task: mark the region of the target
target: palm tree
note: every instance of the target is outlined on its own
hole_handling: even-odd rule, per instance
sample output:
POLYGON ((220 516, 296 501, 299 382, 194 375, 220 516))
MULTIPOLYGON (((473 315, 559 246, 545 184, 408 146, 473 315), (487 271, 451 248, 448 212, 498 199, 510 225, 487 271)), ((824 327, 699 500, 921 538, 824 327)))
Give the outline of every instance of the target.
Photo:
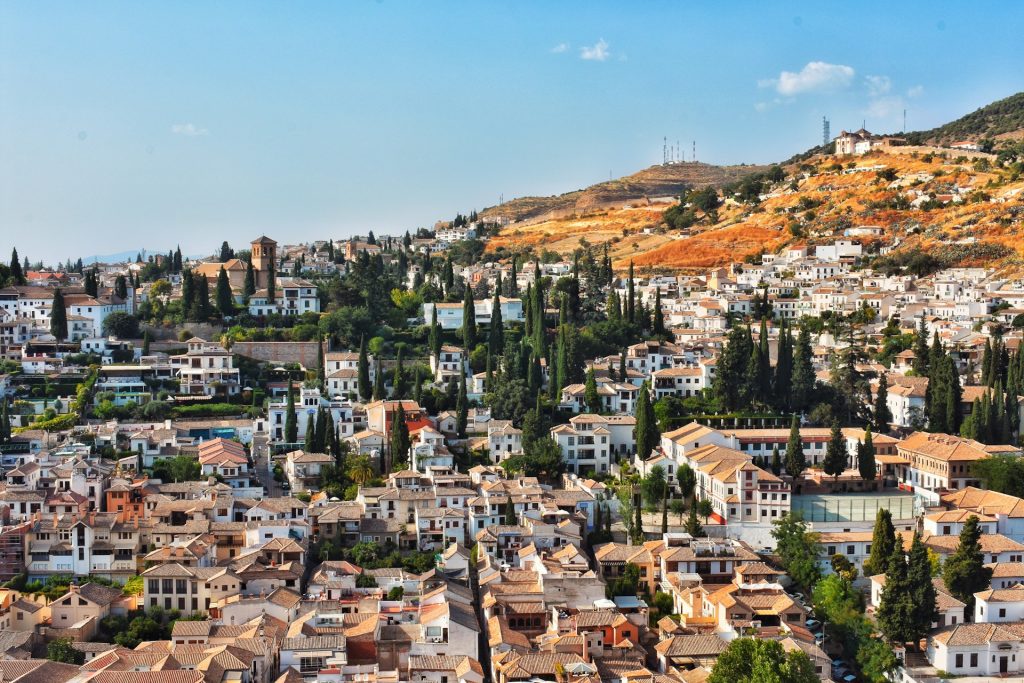
POLYGON ((369 456, 361 454, 352 458, 347 471, 348 477, 361 486, 366 484, 374 475, 374 471, 370 461, 369 456))

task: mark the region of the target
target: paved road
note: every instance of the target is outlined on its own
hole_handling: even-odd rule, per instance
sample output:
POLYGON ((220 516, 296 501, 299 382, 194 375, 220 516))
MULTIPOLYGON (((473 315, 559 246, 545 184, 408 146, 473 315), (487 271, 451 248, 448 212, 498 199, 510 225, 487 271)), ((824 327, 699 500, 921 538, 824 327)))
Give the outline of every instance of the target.
POLYGON ((253 450, 254 466, 256 474, 264 488, 268 493, 268 497, 280 497, 285 495, 279 484, 273 479, 272 464, 268 461, 269 449, 269 439, 265 436, 255 435, 253 442, 253 450))

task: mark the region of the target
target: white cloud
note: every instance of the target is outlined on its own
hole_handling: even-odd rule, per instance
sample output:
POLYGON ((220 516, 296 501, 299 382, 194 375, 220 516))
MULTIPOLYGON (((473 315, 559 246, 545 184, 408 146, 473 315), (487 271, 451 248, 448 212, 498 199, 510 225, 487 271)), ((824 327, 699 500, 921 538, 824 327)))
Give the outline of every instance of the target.
POLYGON ((209 133, 208 129, 199 127, 192 123, 176 123, 171 126, 171 132, 175 134, 187 136, 188 137, 203 136, 209 133))
POLYGON ((908 89, 907 96, 911 98, 915 98, 921 96, 924 92, 924 86, 920 85, 916 85, 908 89))
POLYGON ((611 53, 609 49, 609 45, 602 37, 597 43, 592 46, 585 46, 580 49, 580 55, 581 59, 595 61, 605 61, 610 57, 611 53))
POLYGON ((866 113, 869 118, 876 119, 893 120, 897 119, 902 115, 902 111, 905 107, 905 103, 902 97, 898 96, 882 96, 871 100, 868 105, 866 113))
POLYGON ((799 72, 782 71, 778 78, 758 80, 758 87, 774 87, 780 94, 790 96, 807 92, 837 90, 849 86, 855 74, 855 70, 851 66, 832 64, 819 61, 807 63, 799 72))
POLYGON ((568 43, 562 42, 551 48, 550 52, 557 54, 564 53, 568 51, 570 47, 568 43))
POLYGON ((868 92, 871 97, 879 97, 887 93, 891 90, 892 83, 890 78, 886 76, 881 76, 869 75, 865 77, 865 82, 867 86, 868 92))

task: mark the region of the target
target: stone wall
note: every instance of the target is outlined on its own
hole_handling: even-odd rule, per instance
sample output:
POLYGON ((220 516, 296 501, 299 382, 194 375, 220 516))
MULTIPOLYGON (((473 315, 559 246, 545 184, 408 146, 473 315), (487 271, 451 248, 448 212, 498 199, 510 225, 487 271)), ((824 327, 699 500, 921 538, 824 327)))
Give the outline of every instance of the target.
POLYGON ((240 341, 233 344, 231 350, 236 354, 264 362, 297 363, 308 369, 318 368, 319 360, 316 341, 304 342, 256 342, 240 341))

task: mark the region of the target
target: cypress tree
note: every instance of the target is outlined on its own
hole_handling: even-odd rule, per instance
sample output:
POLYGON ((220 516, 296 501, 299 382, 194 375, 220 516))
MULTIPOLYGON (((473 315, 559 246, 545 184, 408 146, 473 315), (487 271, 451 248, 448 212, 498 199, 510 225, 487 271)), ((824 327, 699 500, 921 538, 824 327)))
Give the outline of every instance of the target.
POLYGON ((294 391, 290 377, 289 382, 286 407, 285 430, 285 441, 290 444, 296 443, 298 439, 297 434, 297 417, 296 413, 294 391))
POLYGON ((123 301, 127 300, 127 279, 122 275, 118 275, 115 279, 114 290, 114 294, 123 301))
POLYGON ((517 524, 517 516, 515 512, 514 503, 511 494, 508 494, 504 510, 504 524, 508 526, 513 526, 517 524))
POLYGON ((456 405, 456 417, 457 433, 460 438, 465 438, 467 433, 468 413, 468 405, 466 381, 466 377, 464 372, 460 372, 459 376, 458 395, 456 405))
POLYGON ((873 481, 877 475, 875 454, 876 455, 873 439, 870 427, 865 429, 865 439, 863 443, 858 442, 858 468, 860 476, 866 481, 873 481))
POLYGON ((20 286, 26 285, 26 277, 19 259, 18 253, 16 248, 13 248, 10 263, 10 272, 13 284, 20 286))
POLYGON ((696 505, 691 503, 688 517, 684 527, 685 532, 694 538, 702 537, 705 535, 704 530, 698 518, 696 505))
POLYGON ((653 450, 658 446, 660 436, 650 399, 649 388, 646 381, 639 393, 636 414, 636 435, 637 453, 640 458, 644 460, 648 458, 653 450))
POLYGON ((993 375, 992 369, 993 365, 993 351, 990 337, 987 338, 983 352, 982 363, 981 386, 991 386, 993 375))
POLYGON ((145 330, 143 333, 143 342, 141 356, 150 356, 150 346, 151 340, 149 331, 145 330))
POLYGON ((931 563, 929 558, 928 551, 921 538, 920 532, 915 531, 909 554, 907 571, 913 609, 911 618, 915 631, 913 640, 917 642, 931 630, 932 624, 938 620, 937 599, 937 593, 931 577, 931 563))
POLYGON ((372 395, 372 400, 384 400, 386 397, 386 392, 383 379, 384 373, 379 361, 374 376, 374 381, 372 395))
POLYGON ((790 407, 790 402, 792 386, 793 358, 792 339, 785 318, 780 321, 777 359, 773 385, 774 391, 774 407, 780 411, 788 411, 790 407))
POLYGON ((766 404, 770 403, 772 398, 772 379, 766 318, 761 318, 756 358, 757 364, 757 381, 756 392, 759 399, 766 404))
POLYGON ((442 331, 438 322, 436 304, 432 308, 432 316, 428 343, 430 351, 434 358, 439 358, 442 344, 442 331))
POLYGON ((328 443, 327 422, 327 412, 323 407, 319 407, 316 413, 314 446, 315 452, 320 453, 326 452, 328 443))
POLYGON ((806 327, 801 327, 793 357, 792 388, 792 409, 798 412, 805 412, 810 406, 815 389, 816 377, 813 365, 813 352, 810 341, 810 334, 806 327))
POLYGON ((475 305, 471 288, 466 284, 463 306, 463 341, 466 354, 471 353, 476 346, 477 335, 475 313, 475 305))
POLYGON ((887 403, 888 385, 888 381, 886 373, 882 372, 879 378, 879 382, 875 402, 873 414, 873 422, 875 430, 882 434, 887 433, 890 427, 893 417, 887 403))
POLYGON ((915 608, 908 575, 908 570, 901 538, 897 537, 894 549, 887 562, 886 583, 882 590, 880 603, 875 616, 881 632, 891 641, 905 643, 913 639, 916 632, 914 621, 915 608))
POLYGON ((787 443, 785 458, 785 463, 786 473, 790 475, 795 481, 806 468, 806 460, 802 445, 802 441, 800 433, 800 425, 798 416, 794 415, 792 419, 789 439, 787 443))
POLYGON ((219 272, 216 289, 217 308, 222 316, 227 317, 234 314, 234 300, 228 277, 226 271, 222 265, 219 272))
POLYGON ((623 350, 620 355, 619 364, 619 370, 618 381, 625 383, 628 383, 628 368, 626 358, 626 352, 623 350))
POLYGON ((501 309, 501 303, 499 294, 501 286, 501 279, 499 274, 496 284, 492 304, 492 310, 490 327, 488 341, 488 351, 490 355, 496 355, 500 354, 504 346, 504 340, 503 319, 501 309))
POLYGON ((668 334, 664 320, 664 314, 662 308, 660 292, 660 288, 657 288, 654 305, 653 332, 655 335, 664 336, 668 334))
POLYGON ((585 391, 585 400, 589 411, 593 413, 601 413, 601 400, 599 395, 594 372, 593 367, 589 367, 586 374, 585 391))
POLYGON ((246 262, 246 270, 243 288, 243 298, 247 304, 256 290, 256 285, 255 272, 251 260, 246 262))
POLYGON ((389 464, 392 469, 397 465, 407 462, 409 450, 411 446, 409 431, 406 422, 404 408, 400 403, 395 413, 392 424, 390 443, 391 460, 389 464))
POLYGON ((11 437, 11 424, 8 403, 6 396, 0 395, 0 444, 5 444, 9 442, 11 437))
POLYGON ((407 391, 405 379, 405 374, 403 365, 404 345, 399 347, 397 351, 396 362, 393 375, 393 397, 397 399, 404 399, 407 391))
POLYGON ((863 562, 865 576, 871 576, 883 573, 887 568, 889 559, 895 551, 897 539, 890 512, 884 508, 880 508, 877 512, 875 521, 869 558, 863 562))
POLYGON ((367 343, 365 339, 365 335, 361 335, 357 370, 357 385, 359 397, 365 402, 371 398, 372 392, 369 370, 367 343))
POLYGON ((965 614, 973 614, 974 594, 990 587, 992 569, 985 566, 980 543, 981 530, 976 516, 972 515, 965 522, 960 535, 958 548, 946 561, 943 566, 943 578, 946 587, 953 596, 966 604, 965 614))
POLYGON ((267 299, 269 303, 274 303, 276 299, 276 273, 274 264, 272 262, 268 264, 267 285, 267 299))
POLYGON ((928 365, 929 357, 928 340, 926 323, 922 315, 914 342, 914 346, 913 350, 915 355, 912 367, 916 375, 925 377, 929 376, 929 369, 928 365))
POLYGON ((313 453, 317 452, 316 447, 316 431, 314 414, 309 412, 307 419, 304 437, 304 450, 308 453, 313 453))
POLYGON ((780 453, 777 445, 774 445, 772 451, 770 468, 774 475, 779 476, 782 472, 782 463, 780 453))
POLYGON ((847 453, 845 443, 838 420, 832 423, 829 443, 828 443, 823 464, 824 473, 834 476, 834 480, 845 470, 847 462, 847 453))
POLYGON ((51 311, 50 326, 50 332, 55 337, 58 342, 66 341, 68 337, 68 328, 66 307, 64 297, 60 288, 57 288, 54 293, 51 311))
POLYGON ((633 324, 637 323, 636 316, 636 303, 635 294, 634 271, 633 261, 631 260, 629 264, 627 290, 627 306, 626 319, 628 323, 633 324))
POLYGON ((633 544, 641 544, 645 539, 642 516, 642 506, 638 500, 634 507, 634 527, 633 544))

